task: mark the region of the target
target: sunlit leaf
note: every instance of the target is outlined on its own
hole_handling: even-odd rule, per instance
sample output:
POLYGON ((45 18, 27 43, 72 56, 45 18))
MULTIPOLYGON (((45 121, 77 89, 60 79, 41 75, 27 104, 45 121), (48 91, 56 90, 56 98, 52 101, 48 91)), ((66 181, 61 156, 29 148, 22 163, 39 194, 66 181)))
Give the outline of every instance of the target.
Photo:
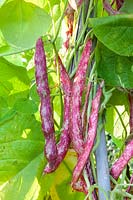
POLYGON ((21 170, 27 166, 31 161, 41 153, 43 152, 44 141, 40 123, 36 121, 33 115, 26 115, 21 114, 11 111, 12 112, 7 112, 0 120, 1 124, 0 129, 0 177, 0 183, 7 181, 14 176, 21 170))
MULTIPOLYGON (((7 199, 5 200, 10 200, 11 196, 14 200, 19 200, 17 199, 24 200, 22 199, 29 200, 37 200, 39 193, 41 189, 40 184, 40 182, 42 178, 48 183, 47 188, 47 189, 49 188, 48 186, 52 181, 51 177, 50 179, 49 177, 49 181, 47 177, 41 177, 43 176, 43 172, 44 162, 43 156, 42 154, 35 157, 32 161, 28 163, 26 167, 24 168, 11 179, 10 180, 5 186, 0 193, 0 196, 2 200, 7 199)), ((42 198, 43 200, 43 197, 42 198)))
POLYGON ((50 194, 52 198, 52 200, 62 200, 60 199, 66 200, 70 199, 71 200, 79 199, 80 200, 84 199, 84 194, 82 193, 77 192, 72 190, 70 183, 71 183, 72 173, 74 167, 76 163, 76 153, 75 155, 74 151, 69 150, 66 156, 64 161, 63 162, 59 167, 55 173, 55 178, 52 186, 50 190, 50 194))
POLYGON ((2 19, 0 22, 0 28, 4 37, 7 41, 8 43, 21 50, 29 49, 35 46, 35 43, 38 37, 44 34, 48 31, 49 26, 51 22, 50 15, 46 14, 44 10, 34 5, 35 4, 28 3, 23 0, 15 0, 3 5, 0 9, 0 18, 2 19))
POLYGON ((1 85, 0 83, 1 90, 0 94, 3 95, 9 95, 20 92, 24 91, 28 89, 29 89, 29 85, 30 83, 28 78, 26 69, 22 67, 17 66, 10 63, 6 60, 1 57, 0 60, 0 79, 1 85))

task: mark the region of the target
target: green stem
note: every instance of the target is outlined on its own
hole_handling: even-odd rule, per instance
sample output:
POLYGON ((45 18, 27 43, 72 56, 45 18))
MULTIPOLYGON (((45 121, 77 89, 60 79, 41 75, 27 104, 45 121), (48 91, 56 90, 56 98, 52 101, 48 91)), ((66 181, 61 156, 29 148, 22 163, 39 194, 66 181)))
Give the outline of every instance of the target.
MULTIPOLYGON (((85 28, 84 26, 80 36, 79 37, 78 42, 77 40, 75 46, 70 55, 69 62, 67 64, 67 68, 66 66, 67 70, 69 70, 70 64, 75 53, 79 47, 81 41, 83 37, 86 30, 87 26, 85 28)), ((90 30, 88 33, 88 37, 92 31, 90 30)), ((88 26, 88 23, 87 24, 88 26)))
POLYGON ((117 108, 115 108, 117 107, 112 105, 118 115, 124 130, 125 130, 125 139, 127 136, 127 131, 125 125, 121 116, 117 108))
MULTIPOLYGON (((66 68, 67 68, 68 72, 69 70, 70 64, 72 60, 74 54, 77 50, 78 49, 81 42, 84 37, 84 35, 88 25, 90 15, 94 7, 93 4, 93 0, 90 0, 89 7, 86 19, 86 21, 79 36, 79 37, 76 42, 74 49, 73 49, 69 59, 69 61, 66 68)), ((89 36, 92 32, 92 30, 90 30, 87 35, 89 36)))
POLYGON ((66 9, 68 1, 69 0, 66 0, 65 3, 65 4, 62 15, 61 16, 57 30, 57 31, 53 40, 52 39, 52 43, 56 43, 55 42, 58 36, 60 29, 62 21, 64 17, 64 13, 66 9))
POLYGON ((50 3, 50 2, 51 1, 47 0, 47 4, 48 4, 50 10, 50 14, 52 19, 52 22, 53 34, 55 38, 55 23, 54 22, 52 9, 50 3))
POLYGON ((106 199, 107 200, 109 200, 108 196, 104 189, 99 186, 95 184, 91 186, 90 187, 88 193, 88 194, 85 198, 84 200, 87 200, 88 196, 90 200, 90 195, 92 194, 93 190, 97 188, 98 190, 102 191, 106 199))
POLYGON ((56 120, 54 118, 54 122, 57 128, 59 129, 60 128, 56 120))
POLYGON ((90 160, 93 174, 94 178, 94 181, 97 182, 97 177, 96 173, 94 160, 93 156, 94 156, 92 152, 90 155, 90 160))
POLYGON ((63 121, 63 108, 64 110, 63 102, 61 88, 60 90, 60 101, 61 107, 61 111, 60 124, 60 129, 62 127, 63 121))
MULTIPOLYGON (((59 71, 59 66, 58 62, 57 62, 57 75, 58 79, 59 91, 60 100, 61 110, 60 125, 60 129, 62 127, 63 121, 63 104, 62 93, 60 87, 60 71, 59 73, 60 69, 59 71)), ((52 42, 53 47, 55 52, 56 58, 56 62, 57 60, 58 61, 58 54, 55 44, 55 42, 52 42)))

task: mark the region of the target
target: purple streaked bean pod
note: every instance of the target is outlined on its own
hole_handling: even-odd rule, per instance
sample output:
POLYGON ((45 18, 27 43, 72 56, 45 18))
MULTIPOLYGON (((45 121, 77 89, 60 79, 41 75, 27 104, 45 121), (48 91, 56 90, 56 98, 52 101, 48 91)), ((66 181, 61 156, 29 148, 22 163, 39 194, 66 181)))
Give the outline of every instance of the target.
POLYGON ((86 195, 88 194, 88 191, 87 186, 83 177, 83 175, 77 182, 72 185, 73 189, 77 191, 82 192, 86 195))
POLYGON ((46 58, 43 45, 43 42, 41 38, 40 37, 37 41, 36 45, 35 60, 35 65, 36 69, 35 74, 36 77, 37 91, 40 97, 41 102, 40 111, 41 118, 42 124, 42 130, 43 130, 46 142, 45 147, 45 151, 44 149, 45 155, 51 167, 54 165, 54 164, 57 157, 57 151, 55 137, 54 133, 55 133, 54 127, 54 123, 53 116, 52 108, 50 100, 50 91, 48 83, 47 69, 46 66, 46 58))
POLYGON ((72 129, 71 134, 71 138, 73 146, 76 152, 79 154, 82 152, 83 152, 83 137, 82 130, 81 115, 81 111, 80 113, 81 106, 82 94, 84 89, 86 77, 87 70, 88 66, 88 63, 90 56, 92 44, 92 40, 88 40, 85 46, 79 62, 78 67, 76 74, 74 78, 72 89, 72 107, 71 112, 72 110, 71 119, 72 117, 71 123, 72 129))
POLYGON ((133 140, 129 141, 131 142, 128 142, 126 146, 124 151, 120 157, 113 165, 111 169, 110 173, 113 178, 117 180, 124 169, 128 163, 129 161, 133 156, 133 140))
POLYGON ((58 155, 56 161, 53 167, 54 168, 50 168, 49 163, 46 167, 44 171, 46 173, 52 173, 50 172, 55 171, 64 158, 68 150, 70 143, 70 112, 71 92, 71 82, 67 72, 60 58, 58 58, 60 67, 60 78, 62 89, 64 93, 64 114, 63 125, 61 134, 59 144, 58 142, 57 147, 58 155))
POLYGON ((86 129, 87 117, 87 111, 89 98, 90 92, 92 85, 89 81, 87 88, 87 90, 85 98, 85 102, 83 107, 81 117, 82 121, 82 125, 83 133, 87 130, 84 129, 86 129))
POLYGON ((88 159, 95 141, 97 129, 98 121, 98 113, 100 105, 100 100, 102 95, 102 91, 103 81, 100 86, 97 91, 97 92, 93 100, 92 101, 92 108, 91 113, 89 118, 89 122, 88 135, 83 151, 79 156, 77 164, 73 172, 72 184, 76 182, 79 178, 82 172, 84 167, 87 162, 87 158, 88 159))
POLYGON ((116 0, 117 11, 118 10, 122 7, 122 6, 124 2, 124 0, 116 0))

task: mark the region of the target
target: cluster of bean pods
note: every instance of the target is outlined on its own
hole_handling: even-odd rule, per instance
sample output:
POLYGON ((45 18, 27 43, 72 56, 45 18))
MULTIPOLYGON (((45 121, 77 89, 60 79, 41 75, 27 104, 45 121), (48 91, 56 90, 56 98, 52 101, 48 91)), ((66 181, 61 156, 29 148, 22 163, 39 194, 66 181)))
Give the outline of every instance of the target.
MULTIPOLYGON (((40 112, 42 123, 42 129, 44 133, 46 143, 44 152, 48 162, 44 170, 44 173, 50 173, 55 171, 64 158, 68 150, 70 143, 77 154, 78 158, 77 164, 73 172, 73 176, 71 184, 74 190, 82 191, 86 194, 88 193, 87 186, 84 179, 82 171, 85 170, 88 175, 89 181, 94 185, 94 179, 92 174, 91 165, 89 160, 89 156, 93 146, 95 140, 97 127, 99 106, 100 106, 100 99, 102 95, 102 90, 103 82, 98 88, 96 94, 92 102, 92 109, 88 123, 87 120, 87 116, 86 114, 88 105, 88 101, 91 88, 91 83, 88 83, 84 106, 82 107, 82 95, 85 88, 86 78, 87 74, 88 64, 90 57, 92 45, 92 41, 89 39, 86 43, 82 53, 74 79, 70 80, 69 76, 59 56, 58 61, 60 68, 60 77, 61 87, 63 91, 64 95, 64 115, 62 131, 60 136, 60 140, 56 145, 53 115, 50 98, 50 91, 48 82, 46 62, 46 58, 44 50, 43 43, 41 38, 39 38, 36 44, 35 60, 36 72, 36 78, 37 90, 41 101, 40 112), (88 128, 88 136, 86 140, 84 135, 83 130, 85 130, 86 124, 88 128)), ((96 195, 93 191, 93 195, 96 196, 96 195)))
MULTIPOLYGON (((44 153, 46 158, 48 162, 44 170, 45 174, 55 171, 63 160, 69 148, 70 144, 77 154, 77 163, 73 171, 71 185, 73 189, 84 192, 87 196, 88 192, 88 188, 86 182, 84 178, 84 170, 87 175, 89 181, 92 186, 95 182, 93 174, 91 167, 91 163, 89 157, 95 142, 97 130, 100 105, 102 94, 102 89, 104 84, 103 80, 98 86, 91 104, 91 111, 89 116, 87 119, 87 111, 89 98, 92 87, 92 83, 88 81, 88 85, 86 87, 86 80, 87 74, 88 64, 90 57, 92 47, 92 43, 91 39, 87 40, 82 53, 77 69, 76 73, 72 81, 71 80, 59 56, 58 55, 58 60, 60 72, 60 78, 61 88, 63 92, 64 104, 63 126, 62 129, 59 142, 56 144, 55 134, 53 114, 51 103, 47 72, 46 59, 43 42, 41 38, 38 38, 36 45, 35 60, 36 72, 35 76, 36 76, 37 91, 40 97, 41 102, 40 109, 40 113, 42 124, 42 129, 44 133, 45 139, 45 144, 44 153), (85 97, 84 104, 82 107, 82 102, 83 90, 84 92, 87 87, 85 97)), ((124 151, 120 157, 112 166, 110 172, 113 178, 117 180, 120 175, 125 167, 133 156, 133 142, 132 138, 127 141, 124 151)), ((130 112, 130 118, 129 122, 130 126, 130 135, 133 134, 133 94, 129 94, 130 112)), ((95 189, 92 194, 94 200, 98 199, 95 189)), ((130 187, 128 187, 126 192, 130 192, 130 187)), ((133 183, 133 178, 132 176, 130 182, 133 183)))

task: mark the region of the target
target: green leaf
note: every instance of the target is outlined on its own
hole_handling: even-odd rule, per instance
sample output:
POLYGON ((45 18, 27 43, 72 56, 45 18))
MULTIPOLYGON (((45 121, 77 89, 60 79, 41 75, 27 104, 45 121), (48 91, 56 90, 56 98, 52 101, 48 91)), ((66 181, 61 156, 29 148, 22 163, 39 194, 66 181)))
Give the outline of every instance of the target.
POLYGON ((110 133, 113 134, 114 130, 114 126, 115 112, 113 108, 114 107, 109 107, 108 109, 107 107, 106 113, 106 117, 105 130, 110 133))
POLYGON ((94 33, 98 39, 100 41, 107 47, 111 50, 120 55, 127 56, 133 56, 133 14, 129 14, 131 15, 118 15, 105 17, 97 18, 91 18, 90 21, 91 25, 93 29, 94 33))
POLYGON ((1 90, 0 91, 0 95, 10 95, 15 93, 22 92, 30 88, 29 87, 30 82, 27 73, 26 69, 23 67, 17 66, 10 63, 6 60, 1 57, 0 60, 0 86, 1 90))
POLYGON ((11 117, 11 112, 7 112, 5 116, 6 116, 5 121, 3 120, 0 127, 0 184, 5 183, 3 182, 7 181, 14 176, 21 170, 27 166, 31 161, 41 153, 43 152, 44 144, 44 140, 43 135, 41 130, 41 126, 40 122, 36 121, 34 115, 29 115, 16 113, 12 116, 11 117))
POLYGON ((0 9, 0 18, 2 19, 0 22, 0 27, 3 35, 7 42, 13 46, 14 46, 20 49, 20 51, 22 50, 29 49, 35 46, 35 43, 38 37, 39 37, 47 32, 50 24, 51 23, 51 19, 49 15, 45 13, 45 11, 39 7, 35 6, 34 4, 28 3, 22 0, 14 0, 3 5, 0 9))
POLYGON ((27 99, 18 99, 15 104, 14 107, 15 110, 19 112, 30 114, 33 114, 37 112, 38 111, 38 107, 33 100, 27 99))
POLYGON ((83 200, 84 198, 84 194, 80 192, 73 191, 70 184, 71 183, 72 173, 72 172, 77 160, 76 157, 76 153, 73 151, 68 151, 68 152, 64 160, 59 167, 55 172, 55 178, 51 188, 50 189, 50 194, 52 198, 52 199, 57 200, 69 200, 67 199, 73 200, 77 199, 79 200, 83 200))
POLYGON ((43 8, 44 0, 24 0, 27 2, 33 3, 34 4, 42 8, 43 8))
POLYGON ((123 140, 120 138, 114 137, 116 136, 111 135, 111 137, 114 143, 117 147, 121 149, 123 145, 123 140))
POLYGON ((131 13, 132 15, 133 11, 133 1, 131 0, 125 0, 123 5, 120 10, 122 12, 127 13, 131 13))
POLYGON ((3 56, 11 55, 17 53, 23 52, 23 50, 27 50, 31 48, 28 47, 24 49, 22 47, 21 49, 17 47, 15 47, 11 45, 6 44, 5 46, 5 44, 1 46, 0 49, 0 57, 3 56))
POLYGON ((39 103, 40 101, 39 95, 38 95, 37 91, 36 84, 33 84, 31 88, 30 89, 30 98, 36 102, 39 103))
POLYGON ((96 55, 98 74, 100 77, 104 79, 106 84, 110 86, 120 87, 124 88, 131 89, 133 88, 133 73, 132 69, 133 63, 133 57, 130 57, 120 56, 116 54, 108 49, 103 45, 100 43, 98 43, 96 55))
POLYGON ((113 91, 112 95, 109 101, 109 104, 114 105, 112 106, 121 105, 121 106, 124 105, 127 110, 129 108, 127 108, 129 103, 127 95, 127 92, 126 92, 121 89, 122 90, 115 89, 117 90, 113 91))
POLYGON ((0 0, 0 7, 4 4, 6 0, 0 0))
POLYGON ((8 109, 4 109, 6 110, 4 114, 0 117, 0 125, 5 123, 6 122, 7 122, 13 118, 15 116, 16 112, 14 109, 12 109, 8 111, 8 109))
MULTIPOLYGON (((12 198, 15 200, 37 200, 40 192, 41 191, 40 184, 43 178, 44 185, 43 185, 45 193, 42 194, 44 195, 49 188, 52 182, 52 176, 50 177, 46 177, 48 176, 43 177, 43 171, 44 165, 45 163, 43 158, 43 154, 41 154, 34 158, 24 169, 23 169, 11 179, 10 180, 1 191, 0 193, 0 197, 2 200, 7 199, 5 200, 9 200, 12 198)), ((43 200, 43 195, 41 199, 43 200)))

